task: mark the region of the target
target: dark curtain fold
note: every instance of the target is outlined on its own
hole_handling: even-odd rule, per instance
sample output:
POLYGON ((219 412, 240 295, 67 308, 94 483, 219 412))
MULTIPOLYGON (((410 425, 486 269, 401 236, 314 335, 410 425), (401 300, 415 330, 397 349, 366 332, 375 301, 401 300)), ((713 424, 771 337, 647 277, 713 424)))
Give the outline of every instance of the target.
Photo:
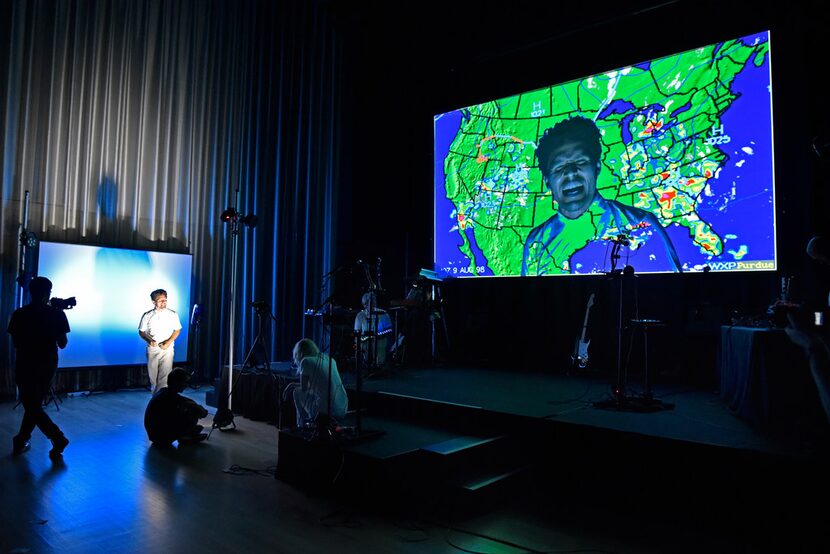
MULTIPOLYGON (((233 339, 236 363, 240 362, 259 329, 250 301, 267 301, 276 317, 264 332, 272 361, 288 359, 293 342, 305 335, 320 338, 303 311, 326 296, 319 284, 332 263, 339 162, 340 43, 324 3, 304 2, 170 0, 80 1, 18 0, 3 4, 0 33, 2 192, 0 215, 0 250, 2 261, 0 321, 6 322, 15 306, 19 232, 25 191, 30 191, 29 229, 42 240, 192 253, 194 261, 193 301, 204 306, 202 322, 188 355, 201 375, 217 376, 233 339), (258 217, 257 227, 239 229, 237 260, 231 260, 232 233, 218 216, 229 205, 258 217), (231 271, 237 272, 236 333, 231 340, 229 326, 231 271)), ((0 340, 0 394, 13 393, 11 342, 0 340)), ((85 385, 93 389, 100 380, 93 375, 85 385)))

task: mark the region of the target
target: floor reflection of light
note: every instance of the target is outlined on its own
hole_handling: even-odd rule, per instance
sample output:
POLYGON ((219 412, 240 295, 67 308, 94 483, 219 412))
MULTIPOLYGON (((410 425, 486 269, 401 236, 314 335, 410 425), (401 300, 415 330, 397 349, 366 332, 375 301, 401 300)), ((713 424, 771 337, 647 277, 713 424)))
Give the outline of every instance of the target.
POLYGON ((149 478, 144 480, 140 496, 142 501, 142 511, 144 516, 151 525, 164 526, 169 522, 171 513, 175 508, 178 497, 184 488, 184 475, 176 458, 177 452, 175 448, 163 449, 148 446, 145 452, 143 469, 145 476, 149 478))
MULTIPOLYGON (((129 522, 145 517, 141 512, 155 515, 158 509, 149 510, 139 505, 142 489, 148 486, 144 482, 141 470, 147 442, 135 439, 141 436, 134 426, 116 426, 107 433, 98 433, 93 436, 73 437, 65 455, 66 465, 73 474, 65 486, 60 475, 44 483, 42 490, 45 506, 47 510, 51 503, 59 504, 61 514, 72 514, 71 519, 62 521, 59 525, 68 529, 100 523, 102 515, 107 518, 113 531, 127 526, 129 522)), ((164 507, 164 502, 157 502, 158 506, 164 507)))
MULTIPOLYGON (((48 549, 96 552, 98 545, 110 545, 121 540, 130 545, 125 551, 142 550, 145 542, 144 531, 155 537, 158 532, 169 533, 180 515, 196 508, 193 503, 201 500, 190 493, 192 470, 201 471, 204 445, 186 445, 182 448, 159 450, 151 446, 143 426, 143 408, 150 395, 145 390, 95 395, 68 397, 57 414, 50 413, 68 436, 70 443, 61 459, 53 460, 47 455, 51 444, 38 430, 33 434, 31 451, 21 456, 0 458, 0 464, 6 472, 6 482, 0 486, 0 496, 10 499, 16 513, 3 512, 3 522, 12 521, 15 526, 15 534, 10 537, 5 528, 0 533, 0 543, 6 537, 21 545, 37 545, 48 549), (86 419, 103 417, 108 425, 86 426, 86 419), (137 527, 143 531, 137 538, 134 531, 137 527)), ((13 412, 7 419, 12 423, 0 431, 9 443, 21 416, 13 412)), ((111 550, 102 546, 102 552, 111 550)))

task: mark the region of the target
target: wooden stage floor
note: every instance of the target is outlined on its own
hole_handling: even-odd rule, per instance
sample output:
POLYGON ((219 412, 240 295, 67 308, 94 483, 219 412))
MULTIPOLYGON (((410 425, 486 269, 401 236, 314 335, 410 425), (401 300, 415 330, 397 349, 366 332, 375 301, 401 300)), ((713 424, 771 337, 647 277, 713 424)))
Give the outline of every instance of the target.
MULTIPOLYGON (((274 425, 237 416, 235 431, 214 430, 208 442, 166 450, 151 448, 143 429, 143 412, 150 393, 142 389, 65 396, 58 412, 50 405, 47 409, 72 441, 60 462, 48 459, 49 442, 36 430, 31 451, 16 457, 11 456, 11 441, 23 413, 10 402, 0 404, 0 441, 8 446, 0 455, 0 539, 1 552, 342 552, 437 553, 467 551, 493 553, 573 551, 610 552, 748 552, 781 551, 782 546, 805 546, 808 535, 791 532, 803 525, 749 521, 711 521, 706 513, 690 518, 677 491, 667 490, 661 504, 647 515, 617 503, 612 495, 597 502, 573 487, 557 495, 549 485, 501 499, 500 503, 450 513, 397 503, 364 502, 361 498, 315 492, 275 479, 280 434, 274 425)), ((609 392, 607 380, 512 374, 487 370, 433 368, 390 372, 365 381, 363 392, 405 397, 473 407, 494 414, 550 422, 556 435, 567 434, 558 427, 635 435, 761 454, 804 455, 804 437, 788 441, 759 434, 728 413, 713 391, 661 388, 655 392, 676 404, 675 410, 648 414, 611 412, 590 407, 609 392)), ((437 427, 427 432, 401 422, 390 424, 367 408, 367 425, 397 425, 399 431, 359 446, 375 453, 384 448, 390 456, 417 441, 445 442, 454 435, 437 427)), ((702 498, 721 514, 730 510, 723 497, 702 498)), ((187 394, 203 404, 208 387, 187 390, 187 394)), ((607 474, 615 472, 615 460, 603 460, 607 474)), ((554 482, 573 480, 573 475, 550 475, 554 482)), ((209 430, 212 416, 201 421, 209 430)), ((820 487, 802 494, 819 494, 820 487)))

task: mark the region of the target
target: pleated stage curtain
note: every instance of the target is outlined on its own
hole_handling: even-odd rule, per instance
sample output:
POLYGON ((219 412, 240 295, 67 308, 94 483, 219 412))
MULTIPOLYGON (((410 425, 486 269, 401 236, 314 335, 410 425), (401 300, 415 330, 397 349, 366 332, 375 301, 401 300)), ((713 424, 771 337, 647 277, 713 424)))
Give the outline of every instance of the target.
MULTIPOLYGON (((324 297, 319 283, 332 264, 339 177, 341 47, 325 3, 300 1, 198 0, 105 0, 95 1, 13 0, 0 6, 0 152, 2 156, 2 207, 0 211, 0 252, 2 259, 0 322, 5 326, 16 302, 20 250, 18 243, 25 191, 29 191, 28 229, 41 240, 191 253, 194 261, 193 300, 205 308, 197 337, 191 340, 189 357, 203 376, 218 376, 232 340, 239 360, 257 333, 255 316, 248 303, 254 299, 268 302, 277 318, 264 333, 272 360, 288 359, 292 342, 312 332, 302 311, 324 297), (231 228, 218 217, 229 206, 257 215, 258 225, 239 229, 237 261, 231 259, 231 228), (234 338, 229 337, 230 281, 233 270, 238 277, 234 338)), ((0 395, 14 392, 11 340, 0 340, 0 395)), ((84 387, 95 388, 100 379, 85 376, 84 387)))

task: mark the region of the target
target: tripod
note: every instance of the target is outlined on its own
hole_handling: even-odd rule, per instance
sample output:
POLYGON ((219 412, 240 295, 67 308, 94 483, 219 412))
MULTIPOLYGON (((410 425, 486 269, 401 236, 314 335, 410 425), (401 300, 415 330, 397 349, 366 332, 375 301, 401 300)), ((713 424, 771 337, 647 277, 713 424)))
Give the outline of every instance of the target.
MULTIPOLYGON (((276 318, 270 311, 270 306, 263 301, 255 301, 250 303, 250 306, 254 308, 258 319, 258 333, 240 367, 240 371, 234 379, 233 376, 233 366, 228 366, 229 382, 228 402, 230 403, 230 399, 239 379, 249 365, 257 345, 261 346, 265 366, 264 371, 270 372, 271 366, 268 351, 263 334, 264 325, 263 320, 266 313, 276 322, 276 318)), ((213 428, 223 428, 232 425, 234 429, 236 428, 233 418, 233 413, 229 408, 226 410, 219 410, 214 417, 214 421, 213 428)), ((280 395, 280 390, 276 392, 280 395)))
MULTIPOLYGON (((62 403, 62 401, 57 395, 53 386, 50 383, 49 389, 47 395, 42 403, 43 408, 48 407, 49 403, 54 403, 56 410, 60 411, 59 403, 62 403)), ((14 409, 21 405, 22 401, 19 399, 13 408, 14 409)))
POLYGON ((276 317, 270 311, 268 304, 263 301, 250 302, 250 306, 254 308, 257 317, 258 325, 258 332, 241 366, 243 372, 248 366, 252 359, 257 346, 260 347, 265 365, 264 369, 269 372, 271 368, 268 350, 264 336, 264 319, 267 314, 271 320, 276 321, 276 317))

